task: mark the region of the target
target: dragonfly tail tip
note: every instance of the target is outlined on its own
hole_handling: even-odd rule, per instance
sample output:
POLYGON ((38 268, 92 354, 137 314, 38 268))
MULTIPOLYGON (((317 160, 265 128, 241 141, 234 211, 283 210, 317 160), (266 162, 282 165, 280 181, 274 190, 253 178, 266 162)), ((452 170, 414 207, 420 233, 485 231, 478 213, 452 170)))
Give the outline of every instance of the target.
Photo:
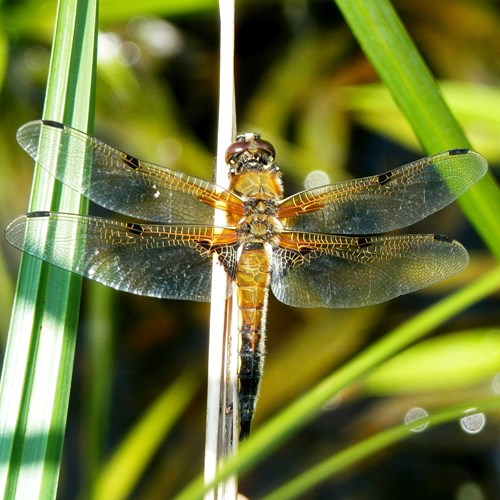
POLYGON ((242 420, 240 423, 240 429, 239 440, 242 441, 247 438, 250 434, 250 430, 251 422, 250 420, 242 420))

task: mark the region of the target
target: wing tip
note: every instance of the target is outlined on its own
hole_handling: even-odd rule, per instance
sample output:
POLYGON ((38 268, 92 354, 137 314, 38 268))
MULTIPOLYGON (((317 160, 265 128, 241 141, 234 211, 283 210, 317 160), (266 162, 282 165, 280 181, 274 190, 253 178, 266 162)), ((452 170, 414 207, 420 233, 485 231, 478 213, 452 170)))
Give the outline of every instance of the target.
POLYGON ((449 236, 440 234, 434 234, 433 237, 434 241, 447 245, 456 260, 456 264, 455 270, 446 276, 441 279, 446 279, 451 276, 460 272, 463 271, 468 264, 470 259, 467 249, 457 240, 449 236))
POLYGON ((482 155, 475 151, 471 149, 465 148, 457 148, 448 151, 448 156, 460 156, 465 155, 475 159, 474 168, 471 166, 469 169, 470 174, 473 184, 481 179, 486 173, 488 169, 488 164, 486 159, 482 155))
POLYGON ((33 136, 39 136, 42 126, 46 126, 52 128, 63 130, 65 127, 65 125, 59 122, 51 120, 34 120, 36 121, 31 121, 24 124, 18 129, 16 136, 17 142, 31 155, 30 151, 25 148, 32 143, 33 136))

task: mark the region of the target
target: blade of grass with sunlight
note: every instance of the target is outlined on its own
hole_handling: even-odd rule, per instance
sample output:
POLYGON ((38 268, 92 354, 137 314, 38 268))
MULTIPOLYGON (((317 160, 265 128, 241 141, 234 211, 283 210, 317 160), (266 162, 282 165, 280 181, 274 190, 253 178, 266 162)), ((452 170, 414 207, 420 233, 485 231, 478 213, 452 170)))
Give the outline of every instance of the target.
MULTIPOLYGON (((437 85, 389 1, 381 0, 374 2, 367 0, 335 0, 366 55, 389 90, 396 103, 412 127, 418 139, 428 153, 435 153, 449 149, 464 147, 469 147, 469 142, 445 102, 437 85)), ((498 216, 500 209, 500 192, 492 174, 488 173, 478 184, 460 198, 459 202, 464 212, 495 256, 500 257, 500 249, 497 243, 500 238, 500 220, 498 216)))
MULTIPOLYGON (((55 498, 59 474, 73 366, 81 283, 82 279, 27 256, 23 256, 11 322, 0 391, 0 406, 1 460, 0 487, 2 498, 55 498)), ((83 130, 91 129, 93 118, 94 84, 96 45, 96 1, 83 1, 61 0, 58 9, 43 118, 64 122, 83 130)), ((86 205, 75 192, 63 188, 38 168, 35 173, 30 210, 48 209, 75 212, 85 209, 86 205)))

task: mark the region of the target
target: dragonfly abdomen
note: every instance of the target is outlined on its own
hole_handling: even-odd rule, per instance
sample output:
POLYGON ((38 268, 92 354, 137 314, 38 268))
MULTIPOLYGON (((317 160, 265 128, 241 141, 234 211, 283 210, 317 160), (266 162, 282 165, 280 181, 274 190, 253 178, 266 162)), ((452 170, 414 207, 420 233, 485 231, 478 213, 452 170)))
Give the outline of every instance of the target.
POLYGON ((238 376, 239 410, 240 414, 240 440, 248 436, 256 404, 264 361, 265 323, 270 275, 270 253, 267 248, 269 245, 265 243, 247 243, 243 246, 236 273, 238 316, 238 327, 240 335, 238 376))

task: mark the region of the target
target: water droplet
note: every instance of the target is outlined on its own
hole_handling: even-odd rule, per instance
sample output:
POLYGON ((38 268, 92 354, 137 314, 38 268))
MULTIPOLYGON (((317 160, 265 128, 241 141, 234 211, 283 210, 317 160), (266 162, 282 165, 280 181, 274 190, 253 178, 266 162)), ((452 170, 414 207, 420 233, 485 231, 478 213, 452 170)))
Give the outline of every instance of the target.
MULTIPOLYGON (((428 412, 424 409, 419 407, 414 407, 407 412, 405 416, 405 424, 412 424, 415 422, 428 416, 428 412)), ((425 430, 428 426, 428 422, 418 425, 411 425, 409 429, 413 432, 421 432, 425 430)))
POLYGON ((500 394, 500 373, 497 373, 493 378, 491 383, 493 391, 498 394, 500 394))
POLYGON ((182 144, 174 138, 171 137, 167 137, 162 140, 158 142, 157 149, 157 155, 161 160, 161 161, 167 165, 174 163, 179 159, 182 154, 183 150, 182 144))
POLYGON ((335 395, 323 405, 322 409, 325 411, 332 411, 339 407, 342 401, 342 393, 338 393, 335 395))
POLYGON ((143 46, 149 50, 149 52, 158 57, 167 57, 172 56, 180 52, 184 45, 184 40, 180 31, 174 25, 160 19, 141 17, 135 17, 128 23, 128 32, 143 46))
MULTIPOLYGON (((486 419, 484 413, 473 413, 460 419, 460 424, 463 430, 468 433, 473 434, 479 433, 484 427, 486 423, 486 419)), ((475 411, 475 408, 468 411, 471 412, 475 411)))
POLYGON ((48 64, 50 53, 47 49, 39 45, 34 45, 27 50, 24 56, 24 60, 29 69, 36 71, 47 68, 48 64))
POLYGON ((120 59, 124 64, 129 66, 136 64, 140 60, 141 56, 141 50, 139 46, 134 42, 126 41, 121 44, 119 49, 119 53, 120 59))
POLYGON ((330 180, 328 174, 321 170, 314 170, 308 174, 305 180, 305 189, 312 189, 318 187, 324 186, 330 184, 330 180))

